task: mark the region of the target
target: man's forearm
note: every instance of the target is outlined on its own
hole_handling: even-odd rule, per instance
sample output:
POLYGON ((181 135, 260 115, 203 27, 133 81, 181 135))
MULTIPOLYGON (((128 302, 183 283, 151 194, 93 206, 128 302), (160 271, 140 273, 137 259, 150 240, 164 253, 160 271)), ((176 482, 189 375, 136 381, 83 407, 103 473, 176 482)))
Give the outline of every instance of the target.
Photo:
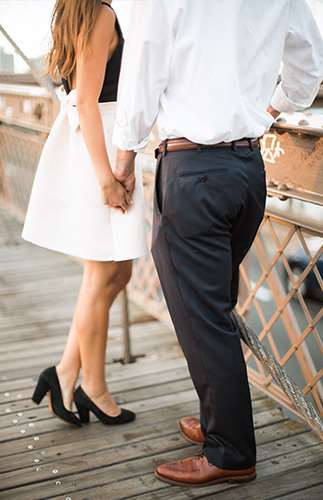
POLYGON ((136 152, 132 151, 125 151, 118 149, 117 155, 116 168, 116 174, 118 179, 122 182, 122 179, 125 179, 134 173, 135 162, 136 152))

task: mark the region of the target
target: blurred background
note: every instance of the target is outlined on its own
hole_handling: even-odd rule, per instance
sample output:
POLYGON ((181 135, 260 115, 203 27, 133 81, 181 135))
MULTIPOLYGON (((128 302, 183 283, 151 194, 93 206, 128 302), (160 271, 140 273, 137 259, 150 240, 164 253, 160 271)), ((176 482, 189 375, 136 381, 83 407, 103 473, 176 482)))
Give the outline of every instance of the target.
MULTIPOLYGON (((50 31, 49 27, 51 11, 54 5, 54 0, 0 0, 0 19, 3 26, 10 34, 17 44, 23 47, 25 54, 37 65, 42 64, 43 55, 46 53, 50 42, 50 31)), ((29 71, 28 67, 18 55, 8 41, 0 34, 0 73, 25 73, 29 71)), ((113 5, 119 17, 123 29, 126 33, 133 1, 134 0, 114 0, 113 5)))

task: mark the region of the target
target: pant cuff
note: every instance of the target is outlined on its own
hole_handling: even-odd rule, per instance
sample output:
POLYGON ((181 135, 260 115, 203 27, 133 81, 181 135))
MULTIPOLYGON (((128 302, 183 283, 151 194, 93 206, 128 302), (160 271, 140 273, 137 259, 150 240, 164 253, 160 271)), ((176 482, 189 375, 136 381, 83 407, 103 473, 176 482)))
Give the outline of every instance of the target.
POLYGON ((238 461, 231 456, 221 448, 216 446, 210 446, 206 444, 203 447, 203 454, 207 457, 209 464, 210 464, 222 469, 235 470, 246 469, 252 467, 256 465, 256 460, 251 461, 242 459, 238 461))

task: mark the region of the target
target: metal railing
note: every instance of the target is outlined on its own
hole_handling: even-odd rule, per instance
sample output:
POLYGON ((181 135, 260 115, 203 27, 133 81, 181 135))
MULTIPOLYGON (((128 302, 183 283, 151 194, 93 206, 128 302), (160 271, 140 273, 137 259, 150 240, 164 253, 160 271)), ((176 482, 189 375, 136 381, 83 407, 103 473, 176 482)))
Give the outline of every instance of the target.
MULTIPOLYGON (((323 286, 321 261, 322 257, 323 183, 322 179, 323 163, 323 137, 283 130, 269 132, 263 139, 263 153, 266 163, 269 197, 265 216, 251 251, 241 266, 241 285, 237 310, 252 326, 262 344, 273 356, 275 360, 296 382, 305 398, 312 403, 319 413, 323 412, 322 369, 322 308, 323 286)), ((4 121, 0 124, 0 197, 2 202, 22 220, 25 212, 34 175, 42 148, 47 135, 43 127, 32 130, 4 121)), ((156 318, 171 326, 170 320, 152 259, 148 256, 137 261, 134 266, 133 277, 128 289, 132 300, 156 318)), ((298 416, 303 418, 290 397, 267 371, 251 350, 246 349, 245 353, 251 383, 275 399, 298 416)), ((154 175, 152 171, 146 171, 144 177, 147 212, 147 224, 151 227, 154 175)), ((126 355, 127 361, 131 360, 127 315, 127 299, 125 295, 124 300, 124 317, 126 355)), ((150 154, 141 157, 143 164, 154 164, 150 154)))

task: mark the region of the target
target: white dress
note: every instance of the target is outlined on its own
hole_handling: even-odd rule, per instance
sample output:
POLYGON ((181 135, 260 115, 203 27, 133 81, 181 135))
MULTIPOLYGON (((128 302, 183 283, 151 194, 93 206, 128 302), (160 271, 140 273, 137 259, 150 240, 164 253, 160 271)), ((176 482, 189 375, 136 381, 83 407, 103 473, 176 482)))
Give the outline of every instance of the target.
MULTIPOLYGON (((118 261, 139 258, 148 252, 144 211, 144 199, 141 172, 136 166, 136 186, 133 197, 133 206, 124 214, 103 204, 98 183, 92 163, 80 129, 78 112, 76 106, 76 88, 67 94, 61 86, 60 91, 61 108, 43 148, 34 181, 22 235, 24 239, 40 246, 84 259, 100 261, 118 261)), ((112 134, 115 120, 116 102, 104 102, 99 104, 103 124, 106 146, 113 170, 115 162, 116 149, 112 144, 112 134)))

